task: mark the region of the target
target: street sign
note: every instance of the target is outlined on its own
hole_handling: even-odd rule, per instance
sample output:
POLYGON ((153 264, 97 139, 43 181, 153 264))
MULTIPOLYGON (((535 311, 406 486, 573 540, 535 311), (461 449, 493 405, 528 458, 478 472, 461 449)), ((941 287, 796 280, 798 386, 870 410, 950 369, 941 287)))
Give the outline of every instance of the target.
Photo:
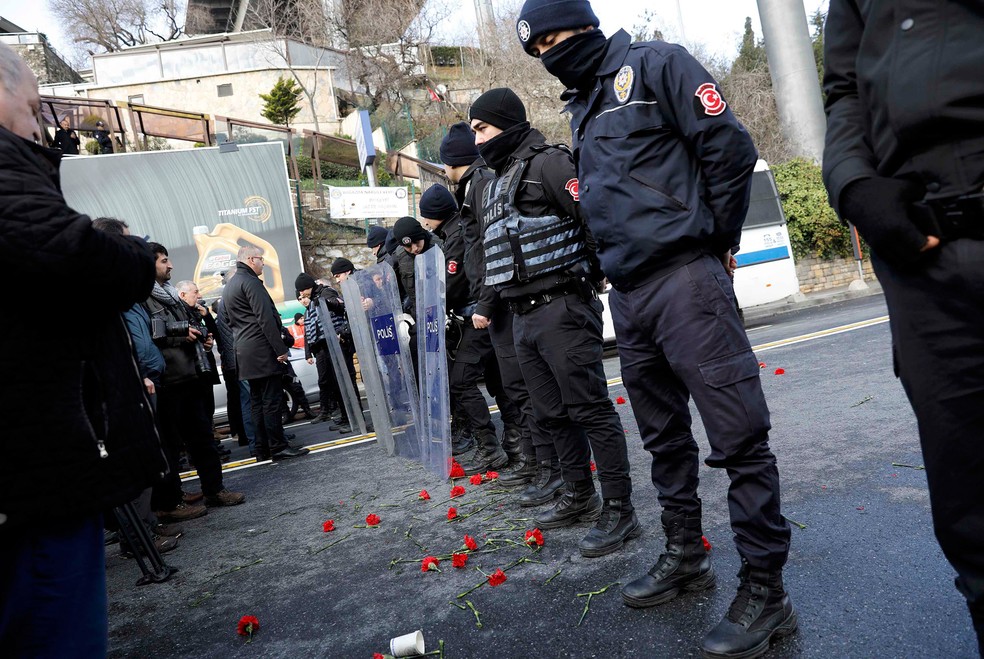
POLYGON ((409 207, 408 192, 405 187, 341 187, 329 186, 330 216, 334 219, 354 219, 400 217, 409 215, 409 207))

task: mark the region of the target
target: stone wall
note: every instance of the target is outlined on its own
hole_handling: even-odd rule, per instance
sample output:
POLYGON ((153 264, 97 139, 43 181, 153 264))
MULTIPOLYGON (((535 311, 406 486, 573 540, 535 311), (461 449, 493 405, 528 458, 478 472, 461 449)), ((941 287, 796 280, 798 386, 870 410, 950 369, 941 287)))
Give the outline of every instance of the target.
POLYGON ((40 85, 63 83, 81 83, 82 79, 59 55, 45 43, 11 44, 12 48, 21 56, 38 79, 40 85))
MULTIPOLYGON (((857 260, 850 258, 821 259, 813 258, 802 258, 797 260, 796 270, 801 292, 806 293, 833 288, 846 286, 858 278, 857 260)), ((873 282, 875 278, 870 259, 865 259, 862 263, 865 282, 873 282)))

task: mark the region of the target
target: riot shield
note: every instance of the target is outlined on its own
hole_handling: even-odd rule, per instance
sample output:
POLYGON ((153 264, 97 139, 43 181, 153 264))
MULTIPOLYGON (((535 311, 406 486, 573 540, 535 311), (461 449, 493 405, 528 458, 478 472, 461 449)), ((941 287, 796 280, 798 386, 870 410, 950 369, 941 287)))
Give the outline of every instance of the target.
POLYGON ((418 362, 420 371, 420 409, 418 431, 418 439, 421 449, 421 461, 428 470, 444 478, 449 477, 451 456, 450 425, 449 368, 445 337, 446 313, 446 283, 445 256, 441 249, 435 246, 414 258, 415 276, 418 362))
POLYGON ((367 431, 365 420, 361 407, 359 394, 350 376, 347 363, 341 347, 338 335, 335 333, 331 315, 324 299, 318 298, 319 317, 324 328, 327 343, 333 369, 341 396, 341 400, 352 428, 353 432, 364 435, 367 431))
POLYGON ((411 359, 406 350, 401 348, 398 338, 397 318, 403 312, 394 270, 387 262, 354 273, 342 283, 342 291, 367 393, 368 402, 377 438, 389 455, 398 455, 419 460, 420 454, 416 430, 418 408, 416 387, 411 359))

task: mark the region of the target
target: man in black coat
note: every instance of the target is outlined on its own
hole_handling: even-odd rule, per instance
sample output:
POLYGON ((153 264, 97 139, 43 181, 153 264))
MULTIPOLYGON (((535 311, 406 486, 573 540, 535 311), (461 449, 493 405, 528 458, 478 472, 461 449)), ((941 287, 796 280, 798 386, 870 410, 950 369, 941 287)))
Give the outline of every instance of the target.
POLYGON ((244 246, 238 251, 236 275, 226 284, 222 297, 224 309, 233 332, 239 379, 249 381, 253 424, 255 428, 256 457, 258 461, 302 456, 308 453, 308 449, 295 449, 288 444, 284 435, 281 413, 283 394, 282 379, 289 356, 280 331, 282 323, 276 306, 259 277, 263 270, 263 249, 252 246, 244 246))
POLYGON ((5 375, 0 412, 5 427, 0 435, 0 643, 0 656, 56 656, 69 648, 78 656, 105 656, 108 642, 102 510, 131 501, 167 469, 121 313, 148 295, 154 280, 154 258, 141 239, 94 231, 89 218, 68 208, 59 187, 60 152, 40 146, 40 101, 33 73, 7 45, 0 46, 0 254, 5 266, 41 290, 53 290, 84 276, 87 290, 98 290, 100 295, 68 295, 59 304, 59 317, 67 323, 54 349, 36 352, 25 365, 22 329, 15 323, 0 323, 0 371, 5 375))

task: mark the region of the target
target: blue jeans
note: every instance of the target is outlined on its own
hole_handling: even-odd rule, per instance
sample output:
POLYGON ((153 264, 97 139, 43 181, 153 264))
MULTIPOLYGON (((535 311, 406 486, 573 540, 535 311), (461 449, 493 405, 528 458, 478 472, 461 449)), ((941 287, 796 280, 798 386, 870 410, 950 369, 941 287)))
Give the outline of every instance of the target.
POLYGON ((21 531, 16 538, 2 540, 0 544, 0 657, 58 658, 101 658, 106 656, 108 643, 108 614, 102 517, 95 515, 79 520, 49 522, 42 528, 21 531))

